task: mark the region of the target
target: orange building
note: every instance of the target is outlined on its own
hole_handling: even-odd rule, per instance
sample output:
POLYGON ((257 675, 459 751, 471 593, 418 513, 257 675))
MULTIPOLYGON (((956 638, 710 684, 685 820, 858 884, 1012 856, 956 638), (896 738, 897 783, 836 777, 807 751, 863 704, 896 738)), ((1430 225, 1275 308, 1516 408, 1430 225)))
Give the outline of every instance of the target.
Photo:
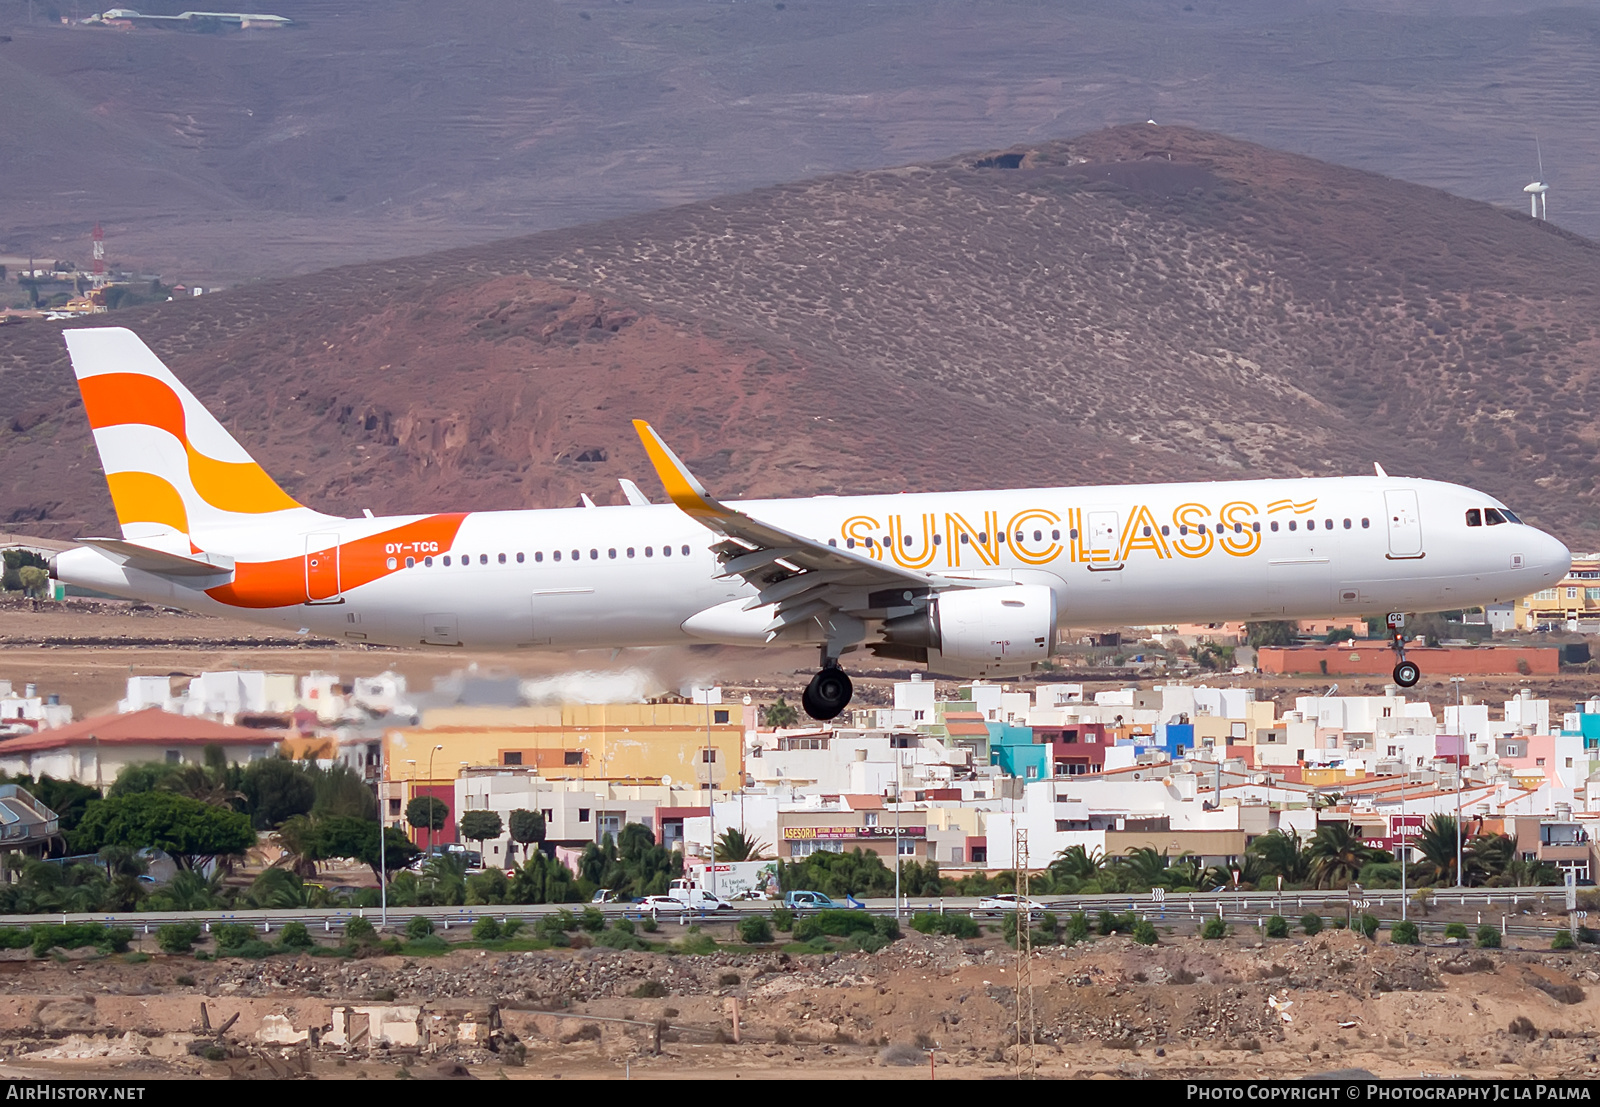
MULTIPOLYGON (((1478 647, 1407 647, 1407 658, 1418 665, 1424 674, 1479 675, 1556 675, 1559 671, 1559 650, 1555 647, 1482 646, 1478 647)), ((1372 641, 1354 646, 1261 647, 1257 652, 1257 666, 1261 672, 1279 674, 1364 675, 1377 676, 1390 674, 1396 662, 1396 656, 1386 643, 1372 641)))

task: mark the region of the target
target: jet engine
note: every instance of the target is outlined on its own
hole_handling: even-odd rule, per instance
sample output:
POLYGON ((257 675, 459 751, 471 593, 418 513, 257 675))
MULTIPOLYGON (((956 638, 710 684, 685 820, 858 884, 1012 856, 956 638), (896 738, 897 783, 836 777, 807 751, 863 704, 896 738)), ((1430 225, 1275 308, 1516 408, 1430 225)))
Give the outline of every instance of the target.
POLYGON ((1057 611, 1055 592, 1045 585, 1021 585, 1009 587, 963 589, 939 593, 925 612, 892 620, 885 624, 885 642, 871 647, 878 656, 925 662, 932 668, 965 676, 1012 675, 1028 672, 1038 662, 1048 659, 1056 649, 1057 611))

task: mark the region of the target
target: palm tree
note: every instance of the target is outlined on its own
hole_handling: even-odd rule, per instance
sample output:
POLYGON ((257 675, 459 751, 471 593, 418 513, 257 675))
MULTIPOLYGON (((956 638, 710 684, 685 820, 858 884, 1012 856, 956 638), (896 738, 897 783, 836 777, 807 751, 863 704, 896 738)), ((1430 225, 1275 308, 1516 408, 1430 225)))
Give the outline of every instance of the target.
POLYGON ((297 815, 287 818, 271 836, 283 851, 283 856, 273 865, 292 872, 303 879, 316 876, 317 828, 315 821, 310 816, 297 815))
POLYGON ((1487 883, 1503 876, 1516 858, 1515 840, 1507 835, 1481 835, 1468 842, 1469 852, 1465 861, 1469 883, 1487 883))
POLYGON ((1422 855, 1422 859, 1407 872, 1417 872, 1424 883, 1446 885, 1456 883, 1456 852, 1461 846, 1456 819, 1452 816, 1437 813, 1431 815, 1411 845, 1422 855))
POLYGON ((1074 845, 1060 851, 1048 867, 1050 874, 1058 880, 1072 878, 1082 881, 1094 879, 1102 873, 1106 866, 1106 861, 1099 848, 1087 849, 1082 845, 1074 845))
POLYGON ((1270 878, 1281 876, 1286 883, 1303 884, 1310 876, 1310 860, 1308 850, 1295 830, 1287 833, 1278 828, 1256 838, 1248 847, 1247 854, 1258 860, 1261 873, 1270 878))
POLYGON ((1323 823, 1318 828, 1309 845, 1310 873, 1317 887, 1334 888, 1345 886, 1355 881, 1362 867, 1372 859, 1373 851, 1352 833, 1349 823, 1323 823))
POLYGON ((192 764, 185 764, 172 770, 163 782, 162 788, 216 807, 230 807, 234 800, 242 800, 246 798, 243 793, 231 787, 226 778, 226 772, 218 772, 214 767, 192 764))
POLYGON ((222 875, 219 869, 209 880, 193 870, 180 869, 173 878, 150 897, 149 908, 153 910, 170 911, 194 911, 212 909, 222 905, 222 875))
POLYGON ((1118 863, 1134 881, 1151 888, 1166 885, 1170 879, 1168 855, 1163 852, 1159 853, 1151 847, 1136 847, 1128 850, 1123 858, 1119 859, 1118 863))
POLYGON ((767 844, 752 836, 747 838, 741 830, 730 827, 719 836, 716 843, 715 861, 734 862, 760 860, 769 848, 767 844))

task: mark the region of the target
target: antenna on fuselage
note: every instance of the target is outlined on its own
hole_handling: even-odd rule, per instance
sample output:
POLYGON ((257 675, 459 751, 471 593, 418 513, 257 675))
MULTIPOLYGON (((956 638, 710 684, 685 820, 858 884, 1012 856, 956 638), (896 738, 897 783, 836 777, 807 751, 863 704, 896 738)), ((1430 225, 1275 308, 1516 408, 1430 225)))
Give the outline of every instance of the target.
POLYGON ((1375 475, 1381 478, 1387 478, 1388 475, 1381 465, 1380 463, 1374 462, 1375 475))

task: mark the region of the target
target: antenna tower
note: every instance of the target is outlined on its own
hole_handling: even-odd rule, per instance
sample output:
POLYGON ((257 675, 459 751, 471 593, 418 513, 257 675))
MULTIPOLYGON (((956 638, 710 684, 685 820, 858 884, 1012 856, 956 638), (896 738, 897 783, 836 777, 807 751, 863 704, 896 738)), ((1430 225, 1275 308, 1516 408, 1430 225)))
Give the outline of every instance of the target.
POLYGON ((1028 905, 1029 892, 1028 867, 1028 831, 1019 828, 1015 833, 1014 861, 1016 873, 1017 908, 1014 916, 1016 957, 1015 976, 1016 1049, 1015 1054, 1015 1078, 1036 1078, 1035 1048, 1036 1020, 1031 965, 1031 909, 1028 905))
POLYGON ((98 284, 105 273, 105 256, 104 233, 103 228, 97 222, 92 233, 92 253, 93 261, 92 272, 98 284))

